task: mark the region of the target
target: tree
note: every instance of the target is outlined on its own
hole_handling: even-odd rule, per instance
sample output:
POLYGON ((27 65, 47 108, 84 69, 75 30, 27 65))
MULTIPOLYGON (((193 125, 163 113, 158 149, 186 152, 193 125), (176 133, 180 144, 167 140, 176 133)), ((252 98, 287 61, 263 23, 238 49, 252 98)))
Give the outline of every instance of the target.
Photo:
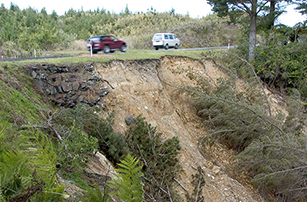
POLYGON ((258 14, 262 11, 263 11, 268 1, 258 0, 243 1, 241 0, 207 0, 210 5, 214 7, 213 8, 212 11, 217 12, 218 16, 222 17, 227 15, 229 10, 241 10, 245 12, 249 15, 250 19, 249 40, 249 62, 255 59, 256 36, 256 22, 258 14))
MULTIPOLYGON (((300 4, 299 2, 299 6, 295 9, 298 10, 299 10, 299 12, 303 15, 307 15, 307 3, 305 2, 301 2, 300 4)), ((305 26, 306 26, 307 20, 306 18, 305 22, 305 26)))

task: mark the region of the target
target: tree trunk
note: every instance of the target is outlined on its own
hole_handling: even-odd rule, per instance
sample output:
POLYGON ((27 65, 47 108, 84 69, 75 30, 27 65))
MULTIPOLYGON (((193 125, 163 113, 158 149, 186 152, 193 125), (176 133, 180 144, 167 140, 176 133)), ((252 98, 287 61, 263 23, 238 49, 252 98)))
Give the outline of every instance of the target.
POLYGON ((250 13, 251 22, 250 23, 249 43, 249 62, 253 61, 255 59, 255 55, 256 39, 256 27, 257 9, 257 0, 251 0, 252 4, 252 9, 250 13))
POLYGON ((271 0, 270 3, 270 7, 269 20, 268 29, 272 29, 274 27, 275 15, 276 0, 271 0))

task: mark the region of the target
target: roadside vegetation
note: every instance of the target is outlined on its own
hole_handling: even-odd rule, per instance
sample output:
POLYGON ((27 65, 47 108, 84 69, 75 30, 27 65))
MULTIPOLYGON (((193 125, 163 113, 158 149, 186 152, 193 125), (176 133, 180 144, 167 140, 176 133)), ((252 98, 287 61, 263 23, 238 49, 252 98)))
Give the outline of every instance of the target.
POLYGON ((173 11, 162 13, 157 13, 153 9, 145 13, 136 13, 132 14, 127 7, 122 13, 116 14, 105 10, 83 11, 68 10, 63 16, 59 16, 54 12, 48 15, 44 9, 38 11, 30 7, 21 11, 17 5, 11 4, 8 9, 2 4, 0 8, 0 25, 0 57, 8 58, 23 57, 34 57, 34 49, 37 56, 44 56, 57 54, 61 51, 67 54, 71 52, 86 51, 86 40, 91 36, 108 34, 112 34, 126 41, 128 45, 128 49, 136 50, 143 49, 151 49, 151 39, 156 32, 174 32, 181 40, 182 47, 197 47, 220 46, 227 46, 228 39, 235 43, 236 39, 241 34, 238 25, 230 25, 227 18, 219 18, 215 15, 211 15, 207 17, 199 19, 194 19, 187 15, 181 15, 177 14, 173 11))
MULTIPOLYGON (((125 60, 134 59, 157 59, 167 54, 187 56, 203 60, 211 60, 230 77, 219 80, 218 85, 214 87, 197 75, 189 71, 189 76, 198 83, 197 88, 181 85, 180 92, 189 92, 193 99, 197 112, 209 134, 201 138, 199 147, 203 154, 208 156, 207 149, 216 142, 223 144, 237 153, 227 172, 240 181, 240 172, 250 177, 252 183, 266 199, 280 201, 306 201, 307 136, 306 122, 307 88, 306 82, 307 58, 306 21, 292 27, 280 26, 267 27, 262 19, 257 25, 258 32, 257 39, 259 46, 255 47, 255 59, 249 62, 248 17, 239 12, 232 12, 230 17, 219 18, 215 14, 199 19, 193 19, 186 15, 178 15, 173 11, 158 14, 153 8, 146 13, 131 13, 128 8, 120 14, 111 13, 105 10, 85 11, 70 10, 60 17, 54 12, 49 16, 44 9, 39 12, 31 8, 20 10, 17 5, 12 4, 8 10, 1 4, 0 11, 0 56, 11 57, 31 57, 35 48, 38 55, 53 54, 55 51, 85 53, 85 40, 91 36, 111 33, 127 41, 131 50, 126 53, 111 54, 107 57, 95 58, 72 57, 56 59, 47 59, 36 61, 53 63, 76 62, 102 62, 113 59, 125 60), (181 40, 183 47, 216 46, 225 46, 230 39, 238 48, 224 51, 193 51, 151 52, 151 38, 154 32, 175 32, 181 40), (281 95, 287 104, 287 113, 273 113, 271 105, 264 93, 265 87, 281 95), (241 78, 245 83, 244 90, 238 92, 236 82, 241 78)), ((59 184, 57 176, 73 182, 85 191, 82 195, 76 196, 75 201, 107 201, 114 197, 119 200, 128 201, 142 200, 149 201, 153 198, 159 201, 182 201, 174 189, 173 179, 182 171, 178 159, 178 153, 181 148, 178 137, 161 141, 161 134, 140 115, 124 134, 118 134, 113 131, 113 114, 103 120, 96 114, 99 109, 85 105, 79 105, 73 109, 58 109, 40 95, 22 66, 33 61, 0 63, 0 161, 0 201, 64 201, 64 185, 59 184), (88 161, 89 156, 100 151, 117 167, 119 173, 113 181, 103 184, 103 193, 96 183, 88 181, 83 168, 88 161), (126 192, 134 192, 135 196, 121 195, 126 192), (131 190, 124 189, 130 186, 131 190)), ((193 178, 194 191, 186 196, 187 201, 204 201, 199 188, 206 184, 202 176, 202 171, 199 167, 193 178)))

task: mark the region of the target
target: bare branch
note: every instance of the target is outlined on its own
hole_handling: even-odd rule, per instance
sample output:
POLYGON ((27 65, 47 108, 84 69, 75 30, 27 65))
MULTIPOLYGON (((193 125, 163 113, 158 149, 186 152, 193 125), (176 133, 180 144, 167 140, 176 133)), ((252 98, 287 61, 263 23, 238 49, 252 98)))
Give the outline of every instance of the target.
POLYGON ((173 202, 171 195, 169 191, 169 186, 167 184, 168 193, 168 197, 169 195, 170 202, 173 202))
POLYGON ((265 178, 278 174, 286 173, 289 172, 303 169, 307 169, 307 165, 303 166, 297 167, 296 168, 288 169, 280 171, 279 171, 265 175, 265 176, 255 179, 255 181, 258 181, 264 178, 265 178))
POLYGON ((195 202, 199 201, 198 200, 198 196, 201 182, 200 178, 198 182, 197 190, 195 198, 195 202))
POLYGON ((173 178, 184 190, 185 191, 188 193, 188 190, 175 178, 173 178))
POLYGON ((247 64, 248 64, 248 65, 251 69, 253 73, 261 88, 266 99, 267 105, 268 105, 269 115, 272 116, 271 111, 271 106, 266 93, 262 84, 262 83, 258 77, 254 69, 254 66, 250 63, 244 59, 235 54, 236 57, 247 64))
POLYGON ((259 12, 261 12, 268 2, 267 0, 266 2, 262 4, 259 8, 260 9, 256 12, 258 16, 259 12))

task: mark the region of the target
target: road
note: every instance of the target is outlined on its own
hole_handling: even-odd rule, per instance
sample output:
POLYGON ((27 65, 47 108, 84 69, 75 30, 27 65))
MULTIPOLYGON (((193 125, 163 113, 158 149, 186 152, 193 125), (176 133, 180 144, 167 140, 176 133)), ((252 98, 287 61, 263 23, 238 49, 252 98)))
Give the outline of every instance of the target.
MULTIPOLYGON (((69 57, 73 57, 76 55, 64 55, 60 56, 53 56, 41 57, 37 57, 19 58, 15 58, 1 59, 0 57, 0 62, 9 61, 15 61, 32 60, 45 59, 69 57)), ((169 49, 167 50, 163 49, 157 50, 153 50, 150 52, 161 51, 179 51, 196 50, 203 50, 220 49, 224 49, 233 48, 236 46, 222 46, 220 47, 210 47, 196 48, 192 48, 174 49, 169 49)))
MULTIPOLYGON (((228 46, 230 47, 226 46, 223 46, 219 47, 208 47, 198 48, 194 48, 178 49, 167 49, 169 50, 161 49, 157 50, 159 51, 172 51, 176 50, 174 51, 190 50, 205 50, 218 49, 222 49, 235 48, 235 46, 228 46)), ((153 50, 153 52, 156 51, 156 50, 153 50)))

